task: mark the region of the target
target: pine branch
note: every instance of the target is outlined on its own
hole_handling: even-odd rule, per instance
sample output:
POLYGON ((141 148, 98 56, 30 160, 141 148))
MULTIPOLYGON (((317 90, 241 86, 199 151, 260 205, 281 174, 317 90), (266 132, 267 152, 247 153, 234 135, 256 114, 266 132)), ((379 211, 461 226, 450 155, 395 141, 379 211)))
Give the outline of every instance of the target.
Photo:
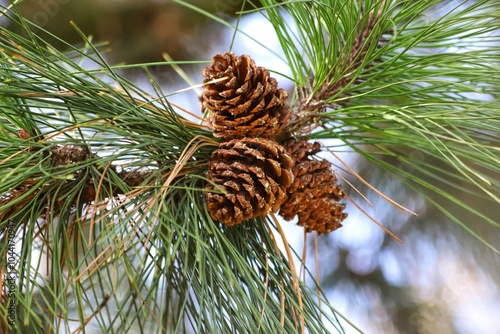
MULTIPOLYGON (((20 313, 38 332, 70 327, 73 319, 79 319, 77 328, 94 322, 104 330, 130 332, 150 329, 177 332, 189 329, 198 332, 343 332, 334 309, 321 292, 315 293, 297 277, 290 249, 283 255, 271 227, 275 226, 288 246, 278 221, 256 217, 230 228, 209 217, 203 187, 212 154, 219 144, 208 129, 184 118, 192 115, 169 103, 167 97, 180 92, 165 93, 150 75, 154 97, 119 74, 120 70, 134 65, 110 66, 97 47, 73 24, 85 44, 82 48, 69 45, 19 16, 15 6, 5 14, 24 31, 24 36, 0 27, 0 223, 3 228, 14 221, 13 231, 22 238, 17 297, 20 313), (65 52, 56 51, 47 40, 55 39, 69 50, 65 52), (122 296, 115 292, 118 286, 126 287, 122 296), (95 69, 82 68, 82 59, 95 69), (318 293, 321 305, 314 298, 318 293)), ((489 16, 499 9, 487 1, 470 2, 449 12, 425 16, 438 1, 398 3, 394 1, 262 1, 264 11, 279 37, 296 86, 291 105, 296 113, 288 127, 289 134, 307 134, 313 139, 338 139, 330 148, 348 148, 401 179, 474 235, 473 230, 440 202, 442 198, 460 206, 488 224, 498 227, 498 223, 444 188, 449 185, 459 193, 464 191, 498 206, 500 195, 498 149, 500 131, 498 93, 498 47, 481 43, 495 41, 499 22, 489 16), (291 34, 290 21, 296 26, 291 34)), ((206 15, 228 26, 232 24, 206 12, 206 15)), ((2 299, 0 313, 7 314, 6 298, 2 299)), ((320 176, 333 178, 332 172, 323 171, 320 176)), ((8 266, 2 256, 0 272, 8 266)), ((0 254, 7 253, 6 243, 2 243, 0 254)), ((4 298, 9 291, 2 285, 4 298)))
MULTIPOLYGON (((86 44, 81 48, 65 44, 69 51, 61 52, 53 49, 46 40, 56 38, 39 27, 36 35, 31 32, 31 23, 15 14, 15 6, 10 20, 22 27, 27 38, 0 27, 1 58, 0 113, 0 183, 2 227, 14 221, 13 232, 24 238, 20 242, 23 256, 16 265, 19 275, 16 296, 19 317, 40 331, 98 326, 107 331, 135 332, 160 331, 180 332, 191 329, 197 332, 301 332, 307 329, 319 333, 334 330, 342 332, 333 308, 324 297, 320 308, 309 288, 297 278, 291 258, 283 256, 271 231, 273 222, 258 217, 231 228, 213 220, 207 211, 203 187, 210 156, 218 145, 209 130, 182 117, 188 113, 170 104, 163 92, 160 85, 150 77, 156 96, 152 96, 118 74, 120 68, 108 65, 99 50, 75 27, 86 44), (92 64, 94 69, 82 68, 81 63, 92 64), (117 287, 124 287, 123 295, 117 292, 117 287)), ((8 300, 3 298, 0 311, 6 313, 8 300)), ((6 297, 10 291, 3 285, 2 296, 6 297)), ((1 257, 0 271, 8 265, 1 257)), ((3 243, 0 253, 8 250, 3 243)))
MULTIPOLYGON (((73 176, 65 181, 67 185, 77 182, 83 182, 83 190, 78 198, 75 198, 70 207, 75 208, 97 202, 97 192, 98 186, 91 175, 85 171, 93 167, 95 172, 104 176, 107 172, 111 172, 123 183, 119 186, 105 177, 99 185, 100 188, 109 189, 111 194, 115 197, 126 193, 128 189, 147 185, 146 181, 153 176, 154 170, 139 167, 118 171, 120 165, 110 165, 106 167, 100 167, 103 163, 97 155, 89 151, 88 147, 70 144, 64 145, 57 144, 52 145, 42 135, 38 135, 31 141, 35 144, 26 147, 17 153, 27 152, 29 156, 41 152, 41 157, 50 168, 45 173, 52 174, 63 168, 79 164, 83 167, 74 169, 73 176), (90 160, 90 165, 85 163, 90 160)), ((40 175, 35 175, 26 179, 0 197, 0 221, 11 221, 21 207, 43 193, 50 192, 52 180, 48 180, 43 183, 38 182, 40 175)), ((30 135, 24 128, 18 131, 19 137, 26 141, 30 139, 30 135)), ((57 215, 60 211, 61 202, 46 209, 57 215)))
MULTIPOLYGON (((378 39, 371 36, 374 31, 375 26, 379 23, 383 11, 384 1, 379 8, 372 7, 367 13, 362 9, 360 13, 360 23, 357 29, 352 45, 349 48, 345 43, 338 52, 338 62, 323 84, 319 85, 319 88, 314 91, 310 91, 310 87, 300 87, 303 89, 298 91, 298 101, 296 107, 298 112, 322 112, 329 108, 339 109, 341 105, 328 105, 328 101, 335 97, 350 84, 355 85, 355 73, 361 68, 369 69, 376 59, 369 63, 365 64, 365 58, 369 50, 374 53, 372 45, 376 45, 376 48, 381 48, 388 40, 386 36, 392 33, 390 30, 378 34, 378 39), (367 17, 366 23, 362 22, 366 14, 367 17)), ((314 87, 315 78, 311 75, 311 87, 314 87)), ((349 100, 343 100, 341 104, 347 104, 349 100)), ((345 97, 342 93, 339 97, 345 97)))

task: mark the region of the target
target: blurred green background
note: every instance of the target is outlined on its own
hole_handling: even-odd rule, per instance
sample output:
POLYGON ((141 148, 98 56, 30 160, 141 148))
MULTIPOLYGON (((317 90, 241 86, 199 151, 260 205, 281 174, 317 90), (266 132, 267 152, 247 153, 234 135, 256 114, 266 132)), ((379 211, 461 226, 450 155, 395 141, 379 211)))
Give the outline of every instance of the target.
MULTIPOLYGON (((332 304, 349 319, 367 333, 403 333, 407 334, 440 333, 500 333, 496 314, 500 314, 500 296, 498 285, 500 274, 500 257, 447 218, 400 182, 352 153, 340 151, 339 156, 363 177, 389 197, 416 212, 418 216, 402 215, 352 176, 345 173, 345 177, 364 193, 374 205, 370 207, 360 197, 350 194, 370 214, 404 241, 404 246, 386 234, 356 208, 348 204, 349 215, 343 228, 328 236, 319 238, 319 256, 322 284, 332 304)), ((169 1, 105 0, 27 0, 19 7, 26 18, 70 43, 81 44, 81 39, 69 24, 70 19, 95 41, 109 41, 110 51, 105 54, 109 63, 133 63, 162 62, 164 53, 177 60, 210 60, 215 53, 228 51, 233 34, 232 30, 182 6, 169 1)), ((247 53, 260 65, 288 75, 286 65, 270 52, 239 34, 232 50, 238 54, 247 53)), ((279 46, 271 28, 259 13, 242 17, 240 28, 278 54, 279 46)), ((238 18, 232 14, 241 9, 242 0, 225 0, 208 1, 198 0, 193 3, 235 24, 238 18)), ((167 93, 189 85, 168 66, 157 65, 151 69, 167 93)), ((200 105, 195 91, 174 96, 174 102, 201 115, 200 105)), ((299 251, 303 245, 302 229, 289 222, 283 222, 289 240, 299 251)), ((499 232, 482 223, 477 232, 493 244, 498 244, 499 232)), ((201 83, 203 65, 181 66, 195 83, 201 83)), ((492 207, 477 203, 469 203, 488 215, 500 218, 500 206, 492 207)), ((123 72, 140 85, 147 87, 147 79, 139 70, 123 72)), ((460 215, 460 209, 449 203, 440 203, 473 226, 465 211, 460 215)), ((291 83, 278 75, 280 85, 291 91, 291 83)), ((313 266, 315 260, 310 256, 308 263, 313 266)), ((308 254, 312 254, 313 246, 310 242, 308 254)), ((340 168, 341 163, 328 156, 340 168)), ((467 201, 467 192, 462 196, 467 201)))

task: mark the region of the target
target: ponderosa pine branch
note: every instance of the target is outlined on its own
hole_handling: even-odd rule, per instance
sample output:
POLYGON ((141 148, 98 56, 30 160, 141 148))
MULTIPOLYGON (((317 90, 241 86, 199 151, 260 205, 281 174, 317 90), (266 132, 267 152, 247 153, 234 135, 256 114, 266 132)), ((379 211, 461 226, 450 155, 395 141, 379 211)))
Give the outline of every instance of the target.
POLYGON ((348 104, 349 99, 344 99, 331 103, 332 97, 344 98, 349 95, 349 92, 343 92, 347 86, 351 86, 351 88, 357 84, 356 74, 362 68, 366 69, 372 66, 375 60, 364 65, 364 59, 369 50, 376 44, 375 48, 382 48, 388 41, 388 35, 392 35, 392 28, 380 33, 375 39, 372 35, 383 14, 386 9, 384 0, 377 6, 375 6, 365 11, 364 6, 360 12, 359 25, 356 30, 355 37, 351 45, 344 43, 341 49, 337 53, 338 61, 326 80, 320 85, 319 89, 314 89, 314 83, 316 78, 311 74, 309 85, 298 87, 297 92, 297 101, 289 121, 286 128, 286 132, 290 134, 299 132, 304 133, 311 132, 315 127, 320 125, 322 113, 329 109, 339 109, 343 105, 348 104), (362 22, 365 16, 367 17, 366 22, 362 22))
MULTIPOLYGON (((0 170, 2 194, 7 197, 18 191, 3 208, 4 213, 16 207, 17 234, 23 234, 20 287, 29 286, 18 295, 20 308, 27 309, 24 319, 45 332, 61 325, 68 329, 76 316, 83 325, 94 313, 102 330, 132 332, 132 323, 142 330, 148 326, 180 332, 188 328, 205 332, 310 332, 315 333, 342 332, 333 307, 324 298, 319 306, 304 283, 296 277, 291 257, 282 256, 279 240, 271 232, 272 220, 259 217, 228 228, 210 218, 199 180, 203 180, 209 158, 217 144, 211 137, 197 142, 197 138, 211 133, 191 125, 170 106, 156 81, 150 80, 158 96, 151 96, 117 73, 120 67, 110 66, 80 30, 86 46, 80 49, 66 44, 70 52, 57 52, 43 36, 45 32, 40 26, 36 35, 22 17, 9 12, 28 38, 1 27, 1 119, 2 159, 9 162, 0 170), (28 135, 29 144, 11 133, 31 125, 48 136, 43 140, 28 135), (183 152, 191 169, 173 185, 171 181, 183 152), (74 212, 97 198, 96 210, 74 212), (98 68, 87 71, 79 62, 83 58, 98 68), (51 272, 45 278, 38 268, 50 265, 51 272), (52 252, 36 254, 37 246, 52 252), (115 289, 124 286, 123 300, 115 289), (99 306, 109 296, 105 309, 99 306), (43 302, 32 297, 39 293, 43 302), (67 310, 76 308, 75 317, 67 310)), ((478 50, 476 58, 437 56, 430 61, 417 46, 420 41, 440 47, 464 32, 468 34, 484 19, 463 13, 420 24, 417 19, 436 1, 406 2, 399 12, 393 11, 396 1, 268 1, 265 10, 275 10, 269 20, 283 22, 283 12, 292 7, 299 12, 296 23, 303 43, 298 43, 282 28, 281 44, 290 48, 288 62, 297 84, 295 102, 307 115, 292 127, 303 133, 335 116, 333 127, 312 133, 311 138, 340 138, 343 145, 371 158, 384 154, 400 158, 417 168, 397 172, 420 183, 422 177, 414 172, 440 177, 431 163, 404 156, 397 148, 405 146, 445 158, 455 168, 453 178, 482 176, 463 167, 470 159, 489 172, 499 171, 495 153, 498 129, 494 114, 495 100, 487 108, 461 96, 474 90, 492 92, 494 55, 478 50), (462 59, 486 61, 484 73, 479 67, 469 66, 470 72, 446 82, 440 74, 462 73, 462 59), (384 47, 384 38, 393 24, 400 32, 384 47), (322 40, 326 29, 333 44, 322 40), (361 4, 372 4, 367 15, 361 4), (483 133, 491 133, 490 141, 485 142, 483 133), (322 27, 303 25, 314 21, 322 27)), ((498 181, 488 175, 485 190, 497 195, 498 181)), ((481 31, 491 31, 490 23, 480 26, 481 31)), ((430 189, 443 194, 444 190, 431 184, 430 189)), ((466 207, 451 191, 449 197, 466 207)), ((6 304, 0 304, 0 311, 6 313, 6 304)))
MULTIPOLYGON (((58 144, 48 146, 48 150, 42 150, 42 146, 47 146, 47 142, 41 146, 31 146, 24 149, 30 154, 34 154, 41 150, 50 168, 57 169, 80 163, 91 158, 98 158, 96 155, 89 151, 88 147, 69 144, 58 144)), ((0 197, 0 221, 7 220, 11 220, 18 210, 18 209, 44 191, 50 191, 50 184, 41 184, 33 177, 27 179, 16 187, 12 189, 6 194, 0 197), (21 202, 14 205, 9 205, 9 203, 14 202, 25 194, 29 194, 21 202)), ((118 166, 112 165, 107 168, 99 167, 99 162, 94 162, 94 166, 101 175, 107 172, 113 172, 128 188, 133 188, 142 184, 152 176, 154 172, 152 169, 136 168, 118 171, 118 166)), ((71 206, 82 205, 87 205, 97 200, 97 190, 98 186, 87 172, 85 179, 82 194, 71 206)), ((126 193, 125 189, 109 182, 105 177, 99 186, 110 190, 114 197, 126 193)), ((71 183, 81 175, 88 166, 84 166, 76 172, 73 178, 64 182, 71 183)), ((28 139, 29 135, 26 130, 22 129, 18 131, 21 139, 28 139)), ((58 204, 50 209, 54 214, 58 214, 58 204)))

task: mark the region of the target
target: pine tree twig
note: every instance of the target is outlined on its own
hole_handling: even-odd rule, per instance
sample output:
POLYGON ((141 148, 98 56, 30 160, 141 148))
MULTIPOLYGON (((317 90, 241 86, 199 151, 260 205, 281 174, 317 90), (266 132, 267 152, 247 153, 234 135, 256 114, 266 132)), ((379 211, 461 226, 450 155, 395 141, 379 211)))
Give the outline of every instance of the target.
MULTIPOLYGON (((315 78, 311 74, 309 86, 300 87, 298 90, 299 101, 296 105, 285 130, 289 135, 298 132, 304 133, 302 129, 310 131, 321 125, 318 115, 324 112, 328 109, 335 110, 339 109, 349 101, 347 100, 340 101, 333 103, 328 100, 338 94, 350 85, 356 85, 363 82, 353 75, 363 64, 363 60, 374 41, 369 38, 379 21, 383 11, 385 0, 376 12, 369 12, 366 24, 360 24, 354 40, 350 48, 344 48, 344 53, 339 55, 339 64, 345 64, 338 67, 344 73, 340 77, 336 77, 338 70, 333 70, 328 79, 316 92, 313 92, 313 83, 315 78), (308 126, 314 124, 311 130, 308 126)), ((378 49, 387 43, 388 39, 382 36, 385 34, 393 34, 392 29, 389 29, 378 38, 378 49)), ((349 92, 343 92, 339 97, 345 97, 349 95, 349 92)), ((373 66, 373 62, 366 65, 366 68, 373 66)))
POLYGON ((55 145, 50 148, 51 152, 51 164, 53 167, 60 166, 81 162, 88 159, 91 155, 87 147, 83 146, 67 145, 55 145))
MULTIPOLYGON (((10 220, 15 214, 40 193, 45 191, 49 191, 49 185, 44 185, 33 191, 20 202, 12 206, 2 208, 6 206, 32 190, 36 185, 36 181, 32 179, 28 179, 21 185, 10 191, 10 193, 4 196, 0 197, 0 221, 10 220)), ((116 175, 129 187, 137 187, 150 177, 154 172, 151 170, 143 170, 138 168, 130 171, 117 172, 116 175)), ((86 181, 80 198, 78 204, 82 205, 92 203, 96 197, 96 191, 94 181, 89 177, 86 181)), ((112 192, 114 196, 120 195, 126 193, 118 187, 114 186, 112 188, 112 192)), ((57 201, 55 206, 51 210, 57 213, 64 199, 62 199, 57 201)), ((69 183, 74 180, 68 180, 65 182, 69 183)), ((73 203, 73 207, 75 207, 77 203, 73 203)), ((117 169, 113 166, 112 171, 117 169)), ((74 176, 77 177, 78 173, 74 176)))
MULTIPOLYGON (((21 184, 13 189, 8 194, 0 196, 0 208, 4 207, 28 193, 31 193, 18 203, 0 210, 0 221, 8 220, 12 217, 38 194, 45 191, 50 191, 50 184, 44 184, 40 186, 39 181, 34 178, 28 178, 21 184), (37 190, 33 190, 36 186, 37 190)), ((82 162, 96 156, 95 154, 91 153, 87 147, 74 145, 52 145, 47 155, 50 155, 50 165, 52 169, 82 162)), ((128 187, 137 187, 147 180, 153 174, 153 170, 146 170, 139 168, 128 170, 117 171, 117 165, 110 168, 128 187)), ((82 195, 79 200, 78 205, 89 204, 95 200, 96 196, 96 189, 92 177, 88 175, 83 188, 82 195)), ((125 192, 115 185, 107 184, 106 189, 111 188, 114 196, 119 195, 125 192)), ((87 167, 84 167, 76 173, 75 177, 65 182, 70 183, 80 176, 87 167)), ((56 206, 51 210, 57 212, 64 199, 56 201, 56 206)), ((41 149, 40 147, 29 147, 28 151, 33 154, 41 149)), ((18 132, 21 138, 26 139, 26 131, 23 129, 18 132)), ((98 171, 102 173, 104 169, 95 165, 98 171)), ((73 203, 74 207, 78 203, 73 203)))

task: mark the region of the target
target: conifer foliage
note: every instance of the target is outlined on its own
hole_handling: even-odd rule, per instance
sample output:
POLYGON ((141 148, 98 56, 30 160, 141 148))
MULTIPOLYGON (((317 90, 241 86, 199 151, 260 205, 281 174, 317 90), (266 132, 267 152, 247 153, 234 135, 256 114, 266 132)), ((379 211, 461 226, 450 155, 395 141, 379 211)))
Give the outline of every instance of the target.
MULTIPOLYGON (((500 82, 498 45, 500 8, 495 0, 470 0, 441 12, 443 1, 341 0, 292 1, 260 0, 253 10, 246 6, 238 15, 260 12, 276 32, 294 87, 286 92, 266 68, 256 65, 250 56, 225 52, 205 61, 197 61, 198 77, 188 79, 195 91, 203 80, 202 105, 207 117, 170 102, 170 97, 187 91, 171 91, 148 70, 158 64, 109 65, 103 53, 108 47, 92 41, 73 23, 63 29, 74 29, 82 39, 83 45, 73 46, 21 16, 15 1, 1 10, 0 41, 0 275, 0 332, 53 333, 105 332, 122 333, 345 333, 339 314, 318 285, 309 286, 312 272, 303 258, 300 279, 293 261, 301 252, 290 248, 277 213, 287 220, 296 219, 306 232, 325 235, 340 227, 347 217, 345 202, 356 204, 356 189, 340 186, 337 169, 319 153, 349 152, 387 172, 387 185, 395 177, 497 253, 492 241, 475 230, 481 224, 499 229, 498 221, 461 196, 465 191, 483 205, 500 204, 499 115, 498 89, 500 82), (146 89, 130 81, 122 72, 131 68, 143 69, 151 85, 146 89), (466 211, 467 215, 456 214, 456 206, 466 211)), ((172 1, 234 28, 235 39, 251 36, 251 31, 241 35, 240 27, 184 0, 172 1)), ((339 159, 347 176, 362 183, 377 196, 383 193, 370 184, 370 175, 360 175, 339 159)), ((163 64, 177 69, 194 63, 168 60, 163 64)), ((405 207, 382 195, 399 212, 405 207)), ((363 205, 370 205, 369 196, 359 195, 363 205)))

